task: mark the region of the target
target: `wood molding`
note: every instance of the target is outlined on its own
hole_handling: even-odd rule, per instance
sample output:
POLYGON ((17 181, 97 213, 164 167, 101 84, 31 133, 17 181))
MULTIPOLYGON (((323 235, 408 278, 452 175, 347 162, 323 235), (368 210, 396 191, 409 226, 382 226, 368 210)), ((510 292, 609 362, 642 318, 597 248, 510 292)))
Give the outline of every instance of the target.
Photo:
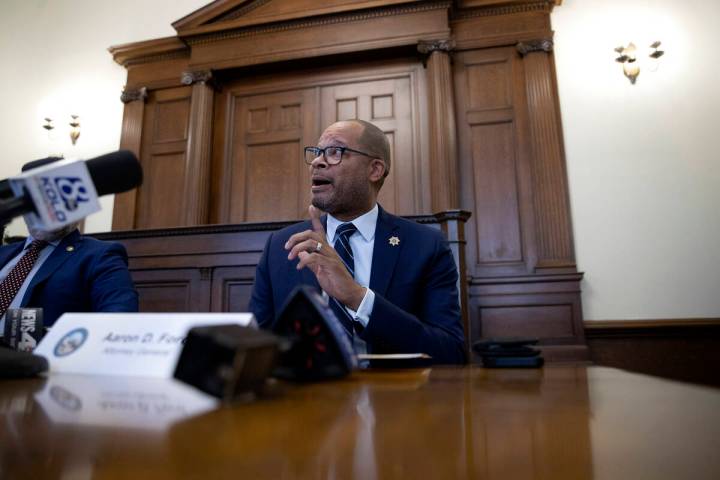
MULTIPOLYGON (((238 224, 223 224, 165 228, 135 230, 131 228, 126 230, 115 230, 108 232, 93 233, 92 236, 101 240, 134 239, 156 237, 166 237, 196 235, 219 234, 259 231, 275 231, 296 224, 298 220, 270 222, 249 222, 238 224)), ((437 213, 433 215, 414 215, 402 217, 420 224, 430 225, 453 221, 465 222, 471 217, 471 213, 463 210, 452 210, 437 213)))
POLYGON ((417 223, 433 223, 454 221, 458 221, 464 223, 468 221, 472 214, 469 211, 457 209, 450 209, 448 210, 442 211, 431 216, 414 216, 404 217, 411 219, 417 223))
POLYGON ((196 32, 183 34, 182 38, 191 46, 210 43, 224 40, 255 36, 268 33, 275 33, 298 29, 303 29, 315 27, 326 27, 337 24, 344 24, 381 18, 445 9, 449 9, 452 3, 448 1, 437 1, 433 2, 377 8, 358 12, 351 12, 319 17, 308 17, 303 15, 300 19, 240 28, 229 28, 226 24, 213 33, 196 34, 196 32))
POLYGON ((720 328, 720 317, 709 318, 658 319, 626 320, 585 320, 584 327, 587 335, 595 337, 610 334, 627 335, 633 333, 645 333, 649 334, 672 330, 677 331, 687 331, 709 327, 714 328, 720 328))
POLYGON ((122 93, 120 98, 121 102, 125 104, 136 101, 140 101, 145 102, 147 98, 147 87, 143 87, 139 88, 130 89, 126 88, 122 93))
POLYGON ((549 38, 544 38, 540 39, 535 39, 528 41, 522 41, 517 43, 516 48, 519 54, 523 57, 530 53, 535 52, 543 52, 548 53, 553 51, 554 45, 553 40, 549 38))
POLYGON ((190 57, 190 49, 179 37, 167 37, 164 38, 118 45, 109 47, 108 50, 112 55, 115 62, 127 68, 132 65, 186 57, 190 57))
POLYGON ((430 54, 434 52, 440 52, 449 53, 455 48, 455 44, 454 40, 450 39, 443 39, 439 40, 431 40, 427 41, 421 40, 418 44, 417 49, 419 53, 426 54, 430 54))
POLYGON ((260 15, 253 15, 252 12, 266 2, 262 0, 256 0, 242 5, 242 1, 235 0, 216 2, 174 23, 173 26, 180 36, 185 37, 222 31, 252 27, 293 21, 310 17, 327 17, 333 15, 349 15, 366 12, 371 9, 377 9, 396 5, 421 4, 422 0, 368 0, 360 2, 348 2, 342 5, 334 5, 330 2, 326 5, 315 8, 282 11, 260 15))
POLYGON ((515 46, 520 42, 526 43, 539 38, 553 38, 553 33, 550 21, 550 9, 545 2, 526 2, 510 4, 488 6, 478 9, 459 9, 453 10, 450 23, 458 51, 491 47, 515 46))
POLYGON ((181 83, 184 85, 193 85, 197 83, 204 84, 211 84, 213 81, 213 75, 211 70, 200 70, 198 71, 191 71, 183 72, 181 79, 181 83))
POLYGON ((463 19, 492 16, 509 15, 521 13, 534 12, 550 13, 554 7, 560 3, 556 0, 507 0, 503 1, 491 0, 485 0, 467 1, 459 1, 459 8, 453 12, 453 18, 459 19, 463 19))
POLYGON ((203 25, 222 22, 230 17, 234 14, 242 15, 259 7, 268 2, 270 0, 217 0, 196 10, 176 21, 172 23, 172 27, 177 31, 183 31, 192 29, 203 25))
POLYGON ((577 282, 578 287, 577 292, 580 293, 579 284, 585 274, 582 272, 573 272, 571 273, 566 273, 539 275, 513 276, 499 277, 471 277, 470 280, 471 285, 491 285, 514 284, 540 283, 544 284, 548 283, 567 282, 577 282))
POLYGON ((242 17, 262 6, 272 1, 273 0, 253 0, 245 4, 243 4, 238 8, 233 9, 235 10, 230 10, 226 13, 216 18, 214 23, 225 22, 241 18, 242 17))
POLYGON ((185 38, 193 50, 189 65, 193 69, 210 69, 217 70, 276 62, 397 47, 409 47, 415 45, 421 40, 445 39, 449 37, 448 14, 451 2, 432 2, 375 9, 363 12, 312 18, 276 24, 222 31, 215 33, 185 38))

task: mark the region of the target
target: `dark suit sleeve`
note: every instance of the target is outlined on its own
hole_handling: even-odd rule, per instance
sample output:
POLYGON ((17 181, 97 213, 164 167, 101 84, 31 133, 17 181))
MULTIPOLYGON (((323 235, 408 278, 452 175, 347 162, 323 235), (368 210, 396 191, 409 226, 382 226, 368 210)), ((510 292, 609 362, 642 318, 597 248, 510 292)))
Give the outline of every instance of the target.
POLYGON ((263 328, 271 328, 275 317, 272 289, 269 268, 269 259, 271 244, 273 237, 272 233, 266 242, 262 256, 257 266, 252 294, 249 304, 249 309, 254 315, 259 326, 263 328))
POLYGON ((458 276, 452 253, 444 240, 435 242, 435 251, 423 276, 418 283, 416 315, 407 312, 376 293, 373 309, 368 325, 360 337, 375 347, 373 351, 400 353, 426 353, 432 356, 434 363, 445 364, 465 363, 464 336, 458 298, 457 282, 458 276))
POLYGON ((94 261, 90 272, 89 285, 91 296, 92 312, 138 312, 138 295, 129 272, 127 254, 124 246, 118 243, 108 243, 108 245, 94 261))

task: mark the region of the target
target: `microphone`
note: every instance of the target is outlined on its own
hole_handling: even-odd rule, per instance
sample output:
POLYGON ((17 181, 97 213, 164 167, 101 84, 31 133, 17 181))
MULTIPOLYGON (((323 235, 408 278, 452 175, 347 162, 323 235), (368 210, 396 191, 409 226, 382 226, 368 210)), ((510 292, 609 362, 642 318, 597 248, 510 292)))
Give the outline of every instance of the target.
MULTIPOLYGON (((46 158, 40 159, 29 162, 22 167, 23 172, 32 168, 36 168, 42 166, 58 161, 63 160, 63 157, 48 157, 46 158)), ((5 180, 0 180, 0 200, 8 200, 16 197, 11 187, 8 179, 3 179, 5 180)))
POLYGON ((87 216, 100 210, 98 196, 125 192, 141 185, 143 177, 142 168, 132 152, 123 150, 103 155, 87 161, 75 160, 62 160, 52 157, 31 162, 24 167, 24 172, 18 176, 7 179, 8 184, 14 195, 11 199, 3 199, 4 187, 0 181, 0 224, 5 224, 14 217, 25 214, 28 227, 46 231, 54 231, 81 220, 87 216))
POLYGON ((28 352, 32 352, 38 344, 44 335, 43 308, 8 308, 5 317, 4 340, 11 348, 19 351, 28 352))

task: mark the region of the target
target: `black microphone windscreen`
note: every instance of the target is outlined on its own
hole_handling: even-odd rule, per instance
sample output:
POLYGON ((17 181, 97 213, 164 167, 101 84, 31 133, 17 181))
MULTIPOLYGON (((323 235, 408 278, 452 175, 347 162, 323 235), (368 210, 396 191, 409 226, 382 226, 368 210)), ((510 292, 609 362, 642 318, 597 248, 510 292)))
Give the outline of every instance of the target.
POLYGON ((50 164, 64 159, 62 157, 52 156, 46 158, 34 160, 26 163, 21 167, 21 171, 24 172, 50 164))
POLYGON ((125 150, 116 151, 85 161, 96 190, 99 196, 110 194, 121 193, 137 187, 142 184, 143 176, 142 168, 136 157, 132 152, 125 150))
POLYGON ((14 197, 14 194, 12 188, 11 188, 8 180, 6 179, 0 181, 0 200, 6 200, 14 197))
POLYGON ((49 365, 46 358, 26 352, 22 352, 10 349, 0 344, 0 379, 5 378, 16 378, 33 377, 48 370, 49 365))

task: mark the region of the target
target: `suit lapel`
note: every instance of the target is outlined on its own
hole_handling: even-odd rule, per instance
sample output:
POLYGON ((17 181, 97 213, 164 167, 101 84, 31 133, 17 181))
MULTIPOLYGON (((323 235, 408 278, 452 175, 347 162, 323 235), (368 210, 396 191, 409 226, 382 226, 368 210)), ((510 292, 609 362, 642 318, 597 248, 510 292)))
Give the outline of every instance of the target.
POLYGON ((82 247, 82 242, 79 231, 75 230, 64 238, 61 241, 42 265, 31 281, 29 285, 23 300, 31 298, 32 292, 35 287, 47 279, 51 275, 66 261, 74 255, 82 247))
POLYGON ((3 249, 5 250, 0 256, 0 269, 6 265, 7 263, 21 252, 25 244, 25 241, 19 241, 3 249))
POLYGON ((370 288, 375 292, 381 295, 385 295, 394 271, 400 250, 403 247, 402 238, 400 243, 394 245, 390 243, 392 237, 400 237, 397 231, 399 228, 395 221, 393 216, 388 214, 379 206, 378 219, 375 235, 370 283, 370 288))

